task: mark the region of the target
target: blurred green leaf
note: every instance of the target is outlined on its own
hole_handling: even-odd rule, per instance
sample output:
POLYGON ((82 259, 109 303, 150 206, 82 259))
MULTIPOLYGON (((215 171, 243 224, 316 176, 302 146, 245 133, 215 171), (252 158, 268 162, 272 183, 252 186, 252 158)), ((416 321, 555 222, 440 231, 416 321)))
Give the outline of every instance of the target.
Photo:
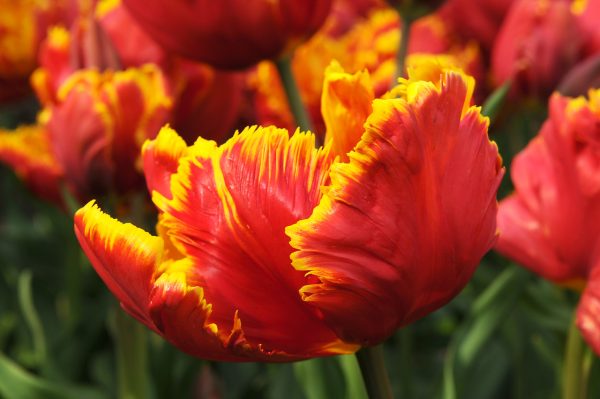
POLYGON ((495 90, 485 101, 482 107, 481 113, 486 116, 489 117, 493 124, 496 117, 504 104, 505 101, 512 84, 510 80, 509 80, 495 90))
POLYGON ((343 374, 338 362, 335 358, 319 358, 298 362, 294 364, 294 369, 296 376, 308 399, 346 398, 346 387, 343 374))
POLYGON ((461 396, 456 394, 462 391, 465 380, 464 374, 467 369, 472 370, 471 366, 486 349, 486 344, 492 335, 513 310, 515 304, 530 278, 529 274, 523 269, 513 266, 508 266, 473 302, 471 311, 464 323, 454 334, 444 367, 444 387, 443 394, 445 399, 454 399, 461 396))
POLYGON ((343 373, 346 384, 347 399, 368 399, 367 393, 361 373, 360 368, 355 355, 341 355, 336 357, 337 360, 343 373))
POLYGON ((21 368, 15 363, 3 354, 0 353, 0 396, 4 399, 109 399, 103 393, 95 389, 91 388, 76 386, 64 383, 53 383, 34 376, 21 368))

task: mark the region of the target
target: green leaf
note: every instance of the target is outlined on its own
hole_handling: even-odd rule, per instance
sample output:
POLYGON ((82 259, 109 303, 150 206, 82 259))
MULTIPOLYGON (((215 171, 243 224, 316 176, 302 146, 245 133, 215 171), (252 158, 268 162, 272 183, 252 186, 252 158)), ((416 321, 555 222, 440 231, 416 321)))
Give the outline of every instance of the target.
POLYGON ((485 101, 482 107, 481 113, 486 116, 490 118, 491 122, 493 122, 504 104, 506 98, 511 86, 511 80, 505 82, 502 86, 498 87, 485 101))
POLYGON ((367 393, 358 363, 355 355, 341 355, 336 357, 344 376, 346 384, 347 398, 350 399, 368 399, 367 393))
POLYGON ((108 399, 108 396, 93 388, 71 385, 64 383, 56 383, 44 380, 31 374, 24 370, 5 355, 0 353, 0 396, 5 399, 108 399))
POLYGON ((304 390, 305 394, 308 399, 346 398, 346 387, 343 374, 336 359, 334 358, 318 358, 294 363, 294 369, 297 379, 304 390))

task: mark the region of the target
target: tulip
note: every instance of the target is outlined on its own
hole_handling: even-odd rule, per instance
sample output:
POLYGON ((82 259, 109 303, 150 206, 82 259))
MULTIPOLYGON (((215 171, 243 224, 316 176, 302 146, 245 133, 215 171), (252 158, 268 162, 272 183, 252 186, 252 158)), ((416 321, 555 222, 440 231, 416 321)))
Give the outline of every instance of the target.
MULTIPOLYGON (((462 73, 438 69, 436 82, 403 80, 399 98, 375 100, 357 142, 332 146, 342 132, 333 130, 326 146, 316 149, 314 134, 268 127, 248 127, 220 146, 201 138, 190 147, 168 126, 143 147, 144 169, 149 190, 160 213, 156 236, 111 218, 91 202, 75 214, 75 231, 81 245, 101 278, 131 315, 187 353, 203 358, 233 361, 285 361, 350 352, 382 341, 398 328, 428 314, 453 298, 468 281, 482 256, 496 242, 496 191, 503 173, 496 147, 487 137, 488 120, 470 102, 473 80, 462 73), (348 152, 346 163, 337 156, 348 152)), ((366 75, 352 76, 332 66, 334 75, 325 80, 336 86, 324 92, 338 94, 322 101, 329 106, 352 111, 360 100, 343 97, 344 90, 363 85, 366 92, 371 89, 366 75)))
MULTIPOLYGON (((50 175, 57 177, 46 181, 47 185, 63 182, 80 199, 86 200, 92 197, 110 193, 127 194, 143 186, 143 180, 136 167, 140 147, 145 139, 155 137, 159 129, 167 120, 171 104, 161 72, 150 64, 142 68, 115 72, 100 72, 93 70, 78 71, 65 80, 58 91, 56 102, 45 107, 39 117, 39 124, 34 127, 23 127, 28 135, 3 131, 0 135, 0 159, 17 171, 24 170, 32 171, 20 173, 26 180, 44 181, 43 176, 50 175), (17 151, 22 154, 27 154, 30 148, 37 149, 28 156, 16 157, 12 155, 17 151), (42 156, 47 160, 37 167, 42 156)), ((43 191, 53 194, 43 196, 52 201, 60 190, 58 186, 53 189, 47 186, 43 191)))
POLYGON ((495 82, 498 86, 510 79, 513 83, 514 93, 546 96, 553 91, 566 72, 580 59, 583 42, 582 35, 571 7, 570 1, 564 0, 551 1, 543 0, 518 0, 513 5, 496 39, 492 53, 492 70, 495 82))
POLYGON ((577 323, 584 337, 594 350, 600 354, 600 317, 597 311, 600 295, 599 287, 600 276, 600 201, 600 89, 589 92, 589 98, 567 98, 555 93, 550 100, 550 114, 539 133, 513 161, 511 174, 516 191, 501 202, 498 217, 500 237, 496 247, 498 251, 545 278, 557 283, 573 287, 585 287, 577 311, 577 323))
POLYGON ((153 63, 159 65, 164 74, 173 96, 173 109, 170 119, 171 125, 191 143, 195 140, 199 133, 208 138, 223 141, 231 131, 237 119, 242 98, 243 77, 240 73, 218 70, 206 64, 185 60, 170 53, 149 37, 119 0, 99 4, 97 13, 100 25, 106 32, 114 44, 124 67, 138 67, 146 63, 153 63))
POLYGON ((307 0, 299 2, 294 0, 262 0, 250 2, 242 0, 231 0, 215 2, 208 0, 166 2, 159 0, 124 0, 124 4, 147 32, 165 47, 191 59, 207 63, 219 68, 234 69, 242 69, 252 65, 261 60, 277 58, 287 53, 318 30, 330 10, 331 0, 307 0))

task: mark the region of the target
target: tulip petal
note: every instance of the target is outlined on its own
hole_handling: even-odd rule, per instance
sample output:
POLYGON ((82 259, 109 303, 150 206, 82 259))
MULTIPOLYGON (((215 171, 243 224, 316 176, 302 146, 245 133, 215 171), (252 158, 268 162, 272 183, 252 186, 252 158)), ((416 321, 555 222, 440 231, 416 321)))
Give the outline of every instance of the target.
POLYGON ((518 263, 526 266, 535 272, 551 280, 563 282, 576 277, 571 270, 570 265, 566 264, 557 253, 540 220, 529 209, 520 196, 512 195, 502 201, 499 208, 497 220, 500 237, 495 248, 499 252, 513 259, 518 263))
POLYGON ((188 156, 181 159, 178 170, 171 179, 172 200, 155 190, 153 200, 162 213, 161 229, 181 254, 193 261, 194 274, 201 276, 203 293, 213 306, 210 320, 225 331, 234 331, 236 316, 244 325, 244 336, 251 344, 263 343, 262 351, 286 352, 292 358, 356 351, 356 345, 343 344, 329 328, 320 321, 311 308, 303 303, 298 293, 299 288, 306 283, 303 273, 292 269, 289 258, 292 249, 284 232, 285 226, 309 215, 321 195, 319 187, 325 183, 331 159, 328 150, 315 150, 313 134, 297 133, 290 138, 286 130, 270 128, 248 128, 217 148, 200 138, 188 151, 188 156))
POLYGON ((465 285, 484 253, 488 251, 495 241, 496 191, 503 173, 496 146, 487 139, 487 118, 482 118, 477 108, 470 108, 463 115, 463 108, 468 98, 469 83, 458 73, 446 72, 440 88, 425 83, 409 87, 405 99, 376 100, 361 141, 349 157, 349 163, 337 163, 332 166, 331 183, 311 217, 287 228, 291 244, 297 251, 292 254, 293 266, 318 280, 302 288, 303 299, 318 309, 343 340, 373 345, 388 336, 398 327, 409 323, 446 303, 465 285))
POLYGON ((586 341, 596 353, 600 355, 600 267, 596 266, 591 273, 586 287, 582 295, 577 309, 576 318, 577 325, 586 341))
POLYGON ((331 143, 333 155, 340 155, 342 160, 347 161, 347 155, 359 141, 364 129, 363 125, 372 111, 372 103, 374 95, 368 72, 364 70, 353 75, 345 73, 340 65, 334 62, 326 69, 322 98, 321 107, 326 129, 325 143, 331 143))
POLYGON ((63 176, 62 171, 50 149, 50 144, 48 136, 44 128, 38 125, 23 126, 12 132, 0 129, 0 161, 10 166, 26 183, 34 192, 44 198, 57 203, 61 203, 60 184, 63 176))
POLYGON ((143 167, 149 192, 157 191, 163 196, 172 199, 172 195, 170 189, 170 181, 171 177, 177 170, 179 163, 179 159, 187 154, 188 148, 184 140, 172 129, 165 126, 155 140, 147 140, 144 144, 142 148, 143 167))
POLYGON ((99 275, 125 309, 139 320, 151 328, 156 329, 147 312, 148 299, 154 280, 154 276, 161 258, 163 249, 163 240, 148 233, 130 224, 124 224, 103 213, 93 200, 75 213, 75 232, 81 246, 99 275))

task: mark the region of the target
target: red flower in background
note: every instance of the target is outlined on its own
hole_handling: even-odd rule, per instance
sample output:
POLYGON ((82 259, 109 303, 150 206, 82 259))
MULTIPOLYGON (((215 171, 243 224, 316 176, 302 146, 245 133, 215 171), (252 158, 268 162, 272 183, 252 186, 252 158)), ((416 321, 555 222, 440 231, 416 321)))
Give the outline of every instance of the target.
MULTIPOLYGON (((187 353, 209 359, 283 361, 350 352, 362 345, 378 344, 395 330, 444 305, 465 286, 484 253, 494 244, 496 237, 496 191, 503 172, 496 146, 487 139, 487 121, 470 102, 473 80, 457 72, 437 70, 438 82, 403 81, 399 98, 374 100, 371 111, 370 83, 366 74, 351 77, 334 67, 324 101, 330 109, 328 123, 335 123, 336 115, 345 117, 359 107, 366 112, 352 114, 364 123, 363 134, 336 146, 343 129, 331 130, 327 146, 316 150, 314 135, 269 127, 248 128, 221 145, 201 139, 188 148, 172 129, 164 128, 156 139, 145 144, 143 154, 147 182, 160 213, 157 237, 108 217, 91 202, 75 215, 75 230, 83 248, 104 281, 129 313, 187 353), (367 95, 352 99, 343 94, 363 90, 367 95), (336 157, 348 153, 345 163, 336 157)), ((343 126, 358 126, 345 120, 343 126)))
POLYGON ((580 60, 583 43, 583 36, 569 0, 517 0, 511 8, 494 44, 492 52, 492 73, 497 86, 509 79, 513 80, 514 93, 546 96, 554 90, 562 77, 580 60))
POLYGON ((167 2, 160 0, 124 0, 124 4, 130 10, 132 15, 151 36, 168 49, 195 60, 207 63, 219 68, 240 69, 250 66, 261 60, 276 58, 288 52, 316 32, 324 21, 331 7, 331 0, 261 0, 249 2, 245 0, 222 0, 217 2, 209 0, 175 1, 167 2))
POLYGON ((555 94, 550 101, 550 115, 538 135, 513 161, 511 173, 516 192, 501 202, 498 217, 500 236, 496 248, 500 252, 547 279, 566 285, 581 287, 587 282, 577 312, 577 323, 587 341, 596 352, 600 354, 600 316, 597 310, 600 303, 600 90, 589 92, 589 99, 582 98, 571 99, 555 94))
POLYGON ((142 68, 123 71, 102 73, 94 70, 83 70, 74 73, 61 85, 54 102, 46 106, 40 115, 38 126, 21 128, 14 132, 0 131, 0 159, 14 168, 35 191, 51 201, 59 197, 61 180, 80 199, 84 200, 111 192, 127 194, 143 186, 143 179, 136 167, 140 147, 145 139, 154 137, 160 128, 168 119, 171 104, 161 72, 150 64, 142 68), (56 177, 52 179, 41 179, 47 175, 56 177), (40 165, 40 159, 47 160, 40 165))
POLYGON ((231 130, 237 116, 241 100, 242 78, 239 74, 219 71, 205 64, 184 60, 165 51, 143 32, 118 1, 99 2, 95 13, 89 13, 78 19, 70 31, 54 26, 40 49, 40 66, 32 76, 32 83, 44 109, 38 125, 0 134, 0 159, 17 171, 38 194, 55 202, 58 197, 61 180, 83 201, 112 191, 122 195, 143 187, 143 180, 137 162, 141 145, 145 139, 154 137, 166 122, 179 129, 191 144, 199 134, 221 141, 231 130), (53 161, 51 168, 42 172, 38 161, 39 157, 53 161), (36 137, 40 144, 29 148, 36 137), (39 178, 49 174, 57 178, 39 178))

